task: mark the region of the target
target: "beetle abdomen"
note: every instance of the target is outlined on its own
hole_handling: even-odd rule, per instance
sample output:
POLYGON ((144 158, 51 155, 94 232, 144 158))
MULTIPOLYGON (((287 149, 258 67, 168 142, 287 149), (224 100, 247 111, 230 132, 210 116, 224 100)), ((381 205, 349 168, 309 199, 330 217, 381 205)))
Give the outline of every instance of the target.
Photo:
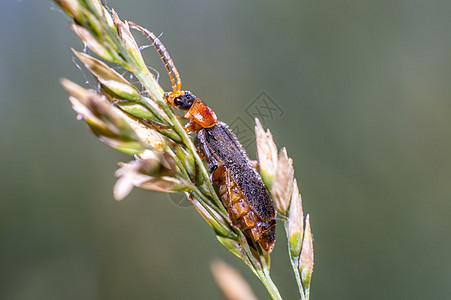
POLYGON ((244 194, 239 186, 231 175, 226 166, 222 165, 213 172, 213 183, 219 187, 219 192, 222 200, 228 211, 233 224, 252 237, 254 241, 259 242, 264 249, 271 252, 274 246, 275 240, 275 220, 272 218, 268 220, 264 220, 256 214, 254 212, 247 198, 244 194))

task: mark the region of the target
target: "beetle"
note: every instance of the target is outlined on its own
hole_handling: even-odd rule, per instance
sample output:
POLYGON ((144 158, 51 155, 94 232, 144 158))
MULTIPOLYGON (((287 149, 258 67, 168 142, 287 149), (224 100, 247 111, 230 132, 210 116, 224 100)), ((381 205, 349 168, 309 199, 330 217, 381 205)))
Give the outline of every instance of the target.
POLYGON ((211 181, 217 186, 222 202, 226 208, 234 226, 243 231, 247 239, 258 244, 269 253, 273 249, 275 242, 276 210, 270 193, 262 181, 261 177, 253 166, 246 152, 235 135, 225 123, 218 121, 215 113, 190 91, 181 90, 181 78, 167 50, 158 38, 150 31, 130 21, 131 26, 140 31, 152 42, 165 66, 171 81, 173 91, 164 94, 167 103, 185 112, 184 118, 189 119, 189 123, 184 127, 187 132, 196 132, 201 150, 206 158, 211 172, 211 181))

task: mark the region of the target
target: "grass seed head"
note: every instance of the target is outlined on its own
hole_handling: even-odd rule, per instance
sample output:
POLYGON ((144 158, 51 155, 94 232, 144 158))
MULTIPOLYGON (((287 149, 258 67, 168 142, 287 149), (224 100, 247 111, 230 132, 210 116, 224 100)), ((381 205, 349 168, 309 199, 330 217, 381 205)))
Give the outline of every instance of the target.
POLYGON ((290 206, 288 220, 288 230, 289 248, 292 256, 295 257, 299 256, 301 249, 302 245, 302 241, 304 226, 304 221, 301 195, 300 195, 296 179, 294 179, 293 184, 293 189, 292 193, 290 206))
POLYGON ((104 89, 113 97, 119 99, 131 101, 139 101, 142 97, 139 91, 129 82, 126 79, 103 62, 87 54, 83 53, 73 50, 74 54, 82 61, 85 66, 97 79, 101 84, 104 89))
POLYGON ((289 206, 292 194, 294 174, 294 171, 292 163, 292 159, 287 156, 286 148, 282 148, 281 152, 280 150, 276 171, 274 177, 272 188, 272 192, 276 208, 280 213, 284 214, 287 210, 289 206))
POLYGON ((305 229, 301 253, 299 261, 299 266, 301 277, 302 282, 305 288, 309 288, 313 271, 314 265, 313 239, 310 226, 309 215, 307 214, 305 222, 305 229))
POLYGON ((216 260, 211 263, 211 269, 217 284, 221 290, 226 300, 257 300, 256 296, 255 296, 247 282, 244 279, 237 270, 231 267, 222 261, 216 260))
POLYGON ((274 142, 272 135, 268 129, 265 133, 263 126, 260 121, 256 117, 255 122, 256 122, 255 129, 258 160, 261 175, 264 182, 269 189, 271 189, 274 175, 276 170, 277 162, 277 148, 274 142))
POLYGON ((180 180, 174 177, 176 173, 176 165, 174 160, 166 152, 152 151, 146 151, 143 155, 144 158, 139 158, 128 163, 121 163, 119 168, 115 173, 115 175, 118 179, 114 187, 114 196, 116 200, 121 200, 127 196, 134 187, 161 192, 173 192, 185 189, 185 184, 180 180))
POLYGON ((106 97, 93 90, 88 90, 68 80, 63 79, 62 83, 65 88, 70 94, 69 100, 72 104, 73 109, 77 112, 79 118, 83 119, 88 125, 93 132, 101 141, 116 149, 129 154, 138 154, 143 152, 147 148, 141 140, 132 128, 126 121, 122 115, 116 111, 114 107, 107 101, 106 97))

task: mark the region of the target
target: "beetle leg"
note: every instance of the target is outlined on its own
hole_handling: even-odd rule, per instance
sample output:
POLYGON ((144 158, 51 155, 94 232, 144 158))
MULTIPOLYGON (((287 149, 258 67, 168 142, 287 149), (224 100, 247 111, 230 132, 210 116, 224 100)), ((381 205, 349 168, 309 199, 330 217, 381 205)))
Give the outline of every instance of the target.
POLYGON ((193 203, 194 198, 191 194, 187 193, 186 194, 190 202, 193 203))
POLYGON ((199 172, 199 167, 197 163, 197 162, 194 163, 195 167, 195 172, 194 181, 192 182, 197 183, 199 172))
MULTIPOLYGON (((200 127, 197 123, 190 121, 189 123, 184 126, 184 130, 188 133, 196 132, 197 131, 201 129, 203 127, 200 127)), ((185 118, 184 116, 183 118, 185 118)))
POLYGON ((202 161, 203 160, 206 158, 207 158, 200 146, 199 144, 197 147, 197 151, 196 151, 202 161))

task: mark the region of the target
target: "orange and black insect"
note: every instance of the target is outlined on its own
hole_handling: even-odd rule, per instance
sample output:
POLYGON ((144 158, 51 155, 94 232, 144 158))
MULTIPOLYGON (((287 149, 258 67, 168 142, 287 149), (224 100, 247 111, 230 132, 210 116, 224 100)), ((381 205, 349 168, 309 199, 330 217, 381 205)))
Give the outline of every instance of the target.
POLYGON ((270 194, 260 176, 252 165, 246 152, 234 134, 225 123, 218 122, 215 113, 191 92, 181 90, 181 78, 173 62, 164 46, 154 34, 141 26, 130 22, 131 26, 141 31, 152 43, 157 50, 171 79, 173 92, 165 93, 165 98, 169 104, 186 112, 184 117, 191 121, 184 128, 189 132, 197 132, 200 146, 208 161, 212 174, 212 181, 218 188, 222 201, 225 206, 234 225, 243 231, 250 241, 259 243, 262 248, 269 252, 273 249, 275 241, 275 208, 270 194))

